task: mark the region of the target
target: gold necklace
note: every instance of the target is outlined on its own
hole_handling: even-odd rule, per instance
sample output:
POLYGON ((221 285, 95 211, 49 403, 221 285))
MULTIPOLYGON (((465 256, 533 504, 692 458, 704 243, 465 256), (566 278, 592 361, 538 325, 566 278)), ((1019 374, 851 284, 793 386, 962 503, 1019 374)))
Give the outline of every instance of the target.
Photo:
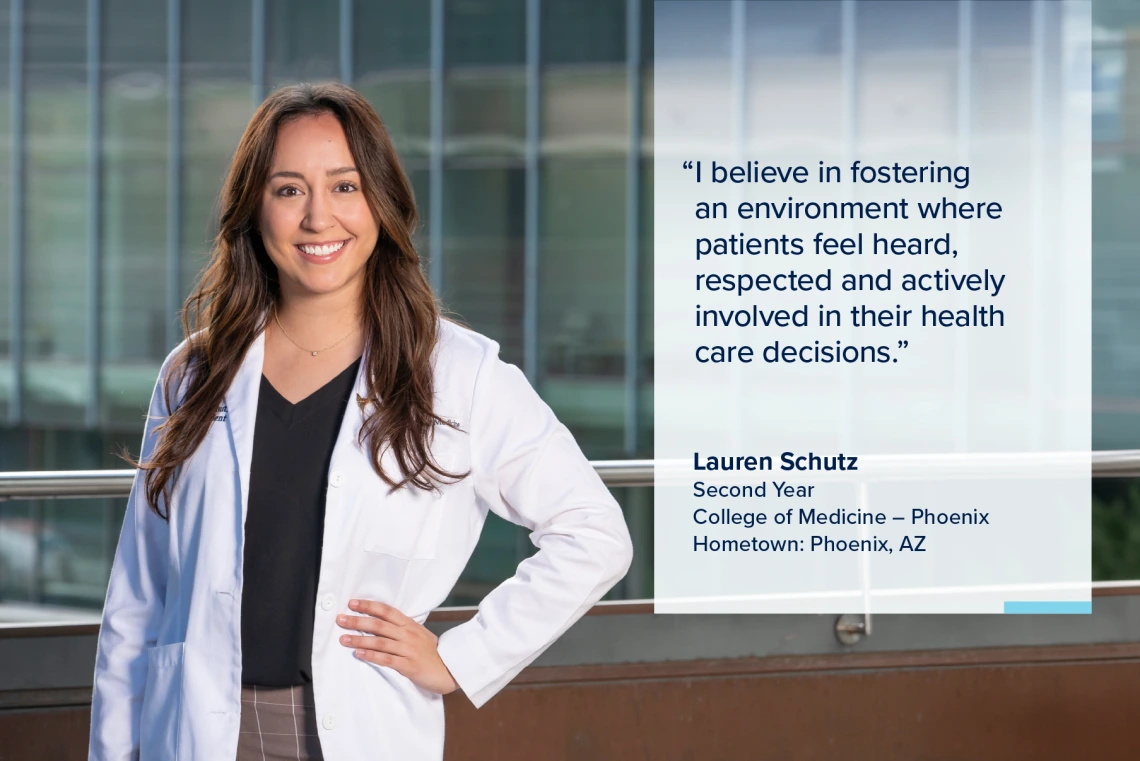
POLYGON ((289 335, 280 322, 277 311, 276 305, 274 305, 274 317, 281 331, 287 339, 300 349, 316 357, 318 354, 329 350, 335 347, 344 341, 358 330, 359 326, 355 327, 350 332, 333 344, 320 350, 313 350, 307 349, 301 346, 289 335))

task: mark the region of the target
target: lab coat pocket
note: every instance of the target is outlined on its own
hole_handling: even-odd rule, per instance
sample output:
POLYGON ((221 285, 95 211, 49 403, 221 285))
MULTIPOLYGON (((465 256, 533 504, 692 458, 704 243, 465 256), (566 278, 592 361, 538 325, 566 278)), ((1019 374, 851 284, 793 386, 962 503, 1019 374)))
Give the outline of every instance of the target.
POLYGON ((443 514, 443 505, 446 501, 440 493, 421 490, 415 487, 406 486, 363 507, 368 514, 364 547, 366 551, 381 553, 404 559, 430 559, 434 557, 443 514))
POLYGON ((139 761, 175 761, 178 757, 178 741, 182 695, 184 643, 180 642, 150 648, 147 652, 148 671, 140 718, 140 752, 139 761))
MULTIPOLYGON (((389 494, 385 486, 380 497, 372 498, 362 506, 366 516, 367 533, 363 544, 367 551, 381 553, 406 560, 422 560, 435 558, 444 513, 450 497, 455 491, 454 485, 445 482, 433 490, 424 490, 409 484, 389 494)), ((467 435, 452 426, 438 425, 433 436, 432 454, 436 462, 446 471, 466 471, 470 460, 467 435)))

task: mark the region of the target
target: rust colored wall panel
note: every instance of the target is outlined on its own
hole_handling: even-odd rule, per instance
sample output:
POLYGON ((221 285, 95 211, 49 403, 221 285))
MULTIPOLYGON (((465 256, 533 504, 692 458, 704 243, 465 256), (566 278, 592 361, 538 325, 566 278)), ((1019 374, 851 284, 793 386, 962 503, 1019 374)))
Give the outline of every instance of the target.
MULTIPOLYGON (((1136 707, 1140 705, 1140 646, 1128 645, 959 651, 680 662, 529 669, 478 712, 461 694, 448 695, 446 761, 704 761, 832 761, 1069 761, 1088 758, 1140 759, 1140 740, 1134 733, 1136 707)), ((0 710, 0 761, 84 759, 90 707, 0 710)))
POLYGON ((446 761, 515 760, 596 761, 600 759, 798 761, 842 759, 846 761, 1069 761, 1080 758, 1140 758, 1140 739, 1134 731, 1136 707, 1140 704, 1140 660, 1028 664, 670 678, 510 686, 478 712, 461 696, 449 697, 446 761))
POLYGON ((57 708, 0 710, 0 761, 83 761, 87 758, 90 718, 90 706, 71 706, 57 708))

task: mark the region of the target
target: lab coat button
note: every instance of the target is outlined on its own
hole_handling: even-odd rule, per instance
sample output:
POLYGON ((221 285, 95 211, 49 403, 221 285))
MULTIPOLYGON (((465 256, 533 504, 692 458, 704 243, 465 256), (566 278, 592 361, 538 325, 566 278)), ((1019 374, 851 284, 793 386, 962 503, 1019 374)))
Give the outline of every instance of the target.
POLYGON ((323 718, 322 723, 323 727, 327 730, 333 730, 336 725, 335 717, 331 714, 326 714, 323 718))
POLYGON ((344 480, 343 472, 338 471, 333 471, 330 475, 329 484, 335 487, 338 487, 342 485, 344 480))
POLYGON ((321 608, 326 611, 332 610, 336 603, 335 595, 330 593, 323 596, 321 602, 321 608))

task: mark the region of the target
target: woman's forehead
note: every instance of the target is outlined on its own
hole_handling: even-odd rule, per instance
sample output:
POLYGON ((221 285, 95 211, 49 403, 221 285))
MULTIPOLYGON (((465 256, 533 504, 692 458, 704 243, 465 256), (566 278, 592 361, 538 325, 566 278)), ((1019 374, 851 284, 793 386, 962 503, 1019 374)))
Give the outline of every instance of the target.
POLYGON ((287 121, 279 127, 275 146, 272 171, 287 169, 297 171, 300 164, 315 169, 339 168, 353 165, 352 155, 343 129, 339 121, 330 113, 315 115, 304 115, 287 121))

